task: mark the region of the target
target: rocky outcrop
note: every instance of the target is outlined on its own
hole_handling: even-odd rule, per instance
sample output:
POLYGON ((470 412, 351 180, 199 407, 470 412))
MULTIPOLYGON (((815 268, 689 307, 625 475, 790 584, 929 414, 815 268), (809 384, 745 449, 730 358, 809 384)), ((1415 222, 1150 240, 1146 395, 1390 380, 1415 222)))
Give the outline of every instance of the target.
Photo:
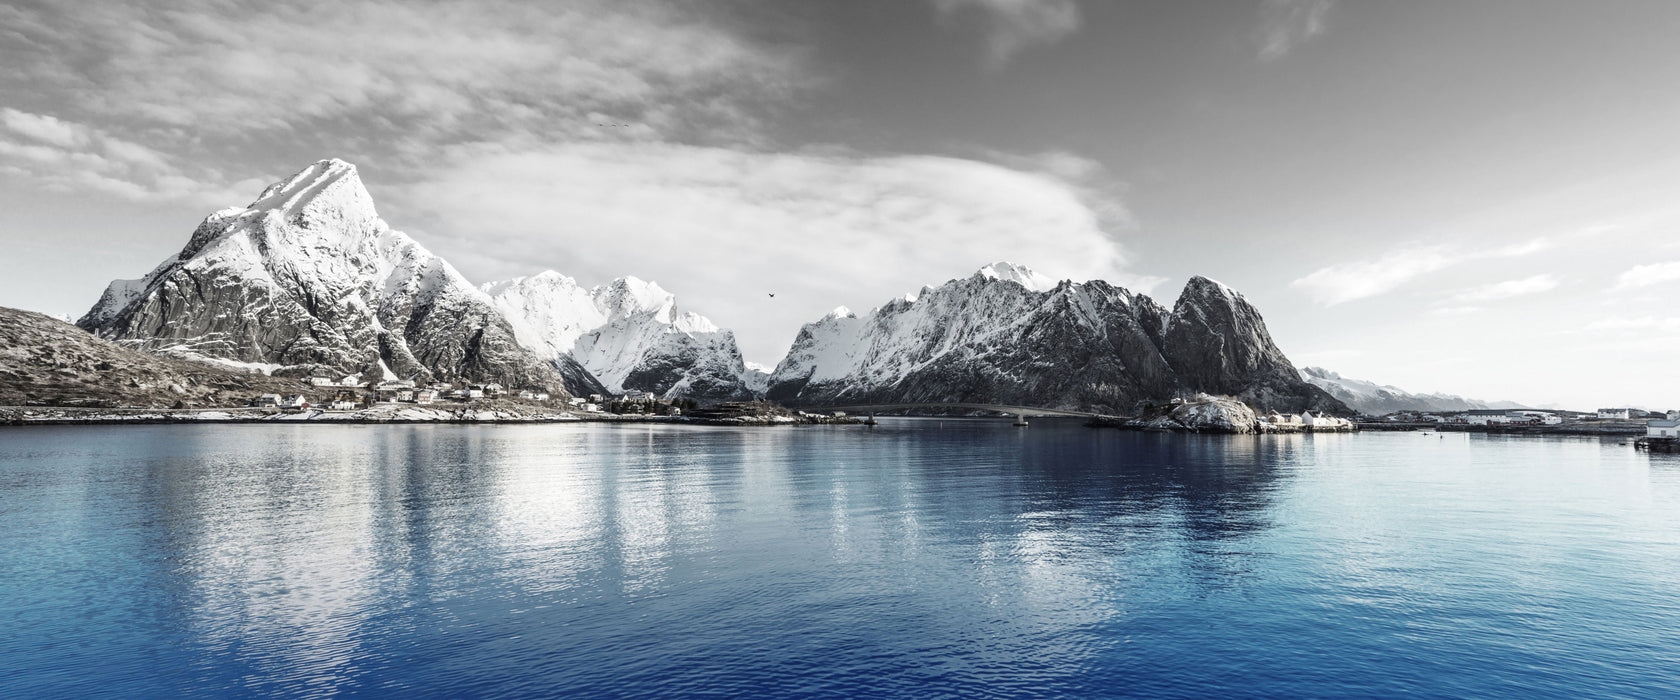
POLYGON ((1200 432, 1246 434, 1256 432, 1260 427, 1260 422, 1254 410, 1240 400, 1203 394, 1199 394, 1188 399, 1145 408, 1141 416, 1124 423, 1123 427, 1143 430, 1181 432, 1200 432))
POLYGON ((380 219, 354 165, 326 159, 267 189, 250 206, 219 211, 200 224, 184 249, 139 280, 116 280, 78 325, 100 336, 152 351, 238 363, 287 376, 319 370, 401 378, 485 381, 559 391, 589 373, 536 355, 518 343, 511 327, 483 293, 467 282, 452 266, 380 219))
POLYGON ((894 300, 860 317, 843 308, 804 328, 771 379, 767 397, 791 405, 822 405, 959 402, 1033 406, 1117 414, 1134 412, 1144 404, 1211 391, 1237 396, 1264 410, 1349 412, 1346 407, 1303 380, 1272 342, 1257 311, 1242 296, 1207 278, 1193 278, 1171 312, 1149 298, 1099 280, 1080 283, 1051 281, 1019 265, 998 262, 970 276, 894 300))
POLYGON ((265 393, 303 394, 308 392, 300 382, 227 367, 161 356, 125 347, 91 335, 76 326, 40 314, 0 307, 0 406, 115 407, 236 406, 265 393))

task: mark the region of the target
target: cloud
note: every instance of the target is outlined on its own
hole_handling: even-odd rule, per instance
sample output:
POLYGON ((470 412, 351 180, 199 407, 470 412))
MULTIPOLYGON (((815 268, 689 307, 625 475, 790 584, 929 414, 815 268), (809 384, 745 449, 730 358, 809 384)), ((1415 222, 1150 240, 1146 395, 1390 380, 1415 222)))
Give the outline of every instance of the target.
POLYGON ((1651 286, 1673 281, 1680 280, 1680 261, 1667 262, 1639 265, 1633 267, 1619 275, 1614 289, 1618 290, 1633 289, 1651 286))
MULTIPOLYGON (((1387 253, 1375 260, 1342 263, 1322 268, 1291 282, 1291 286, 1306 291, 1321 306, 1333 306, 1390 292, 1419 277, 1464 263, 1489 258, 1519 257, 1551 249, 1556 245, 1552 238, 1540 237, 1525 242, 1493 248, 1471 249, 1458 245, 1444 244, 1424 245, 1415 243, 1387 253)), ((1541 276, 1501 284, 1514 285, 1518 283, 1537 284, 1541 276)), ((1495 291, 1484 288, 1470 291, 1485 294, 1509 291, 1504 288, 1495 291)))
POLYGON ((689 4, 670 2, 619 3, 584 0, 562 3, 497 0, 428 2, 285 0, 261 3, 205 3, 186 0, 144 2, 71 7, 55 3, 7 10, 11 32, 0 35, 0 57, 10 67, 0 86, 15 94, 74 93, 86 114, 117 118, 149 132, 148 142, 271 132, 305 136, 318 127, 352 127, 370 141, 385 138, 444 142, 486 138, 508 131, 613 138, 629 133, 590 118, 600 114, 662 134, 741 133, 755 117, 747 102, 777 97, 797 88, 799 50, 745 39, 689 4))
POLYGON ((1260 23, 1255 36, 1259 49, 1259 55, 1262 60, 1276 60, 1287 54, 1303 43, 1324 33, 1327 28, 1326 17, 1337 0, 1262 0, 1260 7, 1260 23))
POLYGON ((166 154, 83 124, 8 108, 0 108, 0 162, 7 166, 0 176, 27 182, 50 191, 102 193, 132 202, 183 201, 206 206, 221 206, 260 179, 235 184, 239 189, 225 185, 222 174, 209 168, 194 168, 191 175, 166 154))
POLYGON ((1539 274, 1526 278, 1482 285, 1461 292, 1450 297, 1450 301, 1460 304, 1473 304, 1501 300, 1544 292, 1556 288, 1559 284, 1559 280, 1551 274, 1539 274))
POLYGON ((429 180, 400 189, 402 209, 421 212, 428 243, 480 281, 535 273, 549 267, 596 284, 626 273, 661 281, 689 306, 736 330, 751 358, 773 360, 781 356, 796 329, 840 303, 864 308, 921 287, 964 275, 1001 258, 1024 264, 1057 278, 1123 278, 1126 255, 1078 185, 1054 176, 973 160, 931 156, 870 156, 831 152, 771 153, 668 144, 560 144, 533 150, 487 146, 457 148, 429 180))
POLYGON ((1000 67, 1021 50, 1035 45, 1052 44, 1076 32, 1081 26, 1082 18, 1078 7, 1073 0, 930 0, 942 17, 949 18, 968 13, 977 13, 986 23, 988 47, 988 64, 994 68, 1000 67))
POLYGON ((1427 246, 1410 248, 1391 252, 1374 261, 1346 263, 1325 267, 1292 282, 1291 286, 1305 290, 1321 305, 1332 306, 1388 292, 1415 278, 1456 264, 1459 260, 1447 246, 1427 246))

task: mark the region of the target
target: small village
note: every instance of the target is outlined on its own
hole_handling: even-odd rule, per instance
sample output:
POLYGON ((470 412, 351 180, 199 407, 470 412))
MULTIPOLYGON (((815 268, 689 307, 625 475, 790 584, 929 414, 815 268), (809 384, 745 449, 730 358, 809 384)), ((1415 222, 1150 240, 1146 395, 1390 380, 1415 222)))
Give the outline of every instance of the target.
POLYGON ((331 396, 313 401, 304 391, 294 394, 265 393, 252 400, 249 406, 274 412, 299 413, 312 410, 327 412, 352 412, 383 406, 399 405, 430 406, 442 404, 468 404, 480 401, 520 401, 574 412, 623 415, 680 416, 687 410, 699 409, 698 403, 687 399, 662 399, 650 392, 631 390, 619 395, 592 394, 587 396, 571 397, 557 403, 547 389, 533 388, 512 389, 495 382, 457 385, 449 382, 433 382, 422 385, 412 380, 366 380, 359 373, 340 377, 312 376, 301 381, 318 396, 323 392, 330 392, 331 396))
POLYGON ((1401 411, 1362 420, 1359 424, 1362 429, 1390 430, 1433 429, 1452 431, 1602 435, 1636 437, 1635 446, 1660 451, 1674 451, 1680 439, 1680 410, 1653 411, 1625 407, 1621 408, 1602 408, 1588 412, 1560 410, 1510 409, 1482 409, 1454 412, 1401 411))

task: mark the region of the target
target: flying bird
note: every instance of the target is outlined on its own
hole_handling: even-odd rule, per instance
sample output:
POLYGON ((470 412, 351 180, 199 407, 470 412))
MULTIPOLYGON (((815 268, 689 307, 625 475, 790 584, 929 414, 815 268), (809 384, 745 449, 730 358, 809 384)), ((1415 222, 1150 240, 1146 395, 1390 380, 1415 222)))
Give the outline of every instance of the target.
POLYGON ((769 293, 769 297, 774 298, 775 296, 775 294, 773 293, 769 293))

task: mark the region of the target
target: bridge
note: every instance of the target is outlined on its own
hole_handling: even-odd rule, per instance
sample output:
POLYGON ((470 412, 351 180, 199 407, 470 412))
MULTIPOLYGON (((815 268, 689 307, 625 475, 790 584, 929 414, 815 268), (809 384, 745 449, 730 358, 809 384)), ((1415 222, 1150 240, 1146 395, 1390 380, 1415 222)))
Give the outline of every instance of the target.
POLYGON ((904 403, 841 405, 821 407, 807 407, 802 410, 811 411, 843 411, 850 414, 870 414, 907 410, 984 411, 1014 415, 1021 419, 1028 417, 1074 417, 1123 420, 1123 417, 1090 412, 1034 407, 973 403, 904 403))

